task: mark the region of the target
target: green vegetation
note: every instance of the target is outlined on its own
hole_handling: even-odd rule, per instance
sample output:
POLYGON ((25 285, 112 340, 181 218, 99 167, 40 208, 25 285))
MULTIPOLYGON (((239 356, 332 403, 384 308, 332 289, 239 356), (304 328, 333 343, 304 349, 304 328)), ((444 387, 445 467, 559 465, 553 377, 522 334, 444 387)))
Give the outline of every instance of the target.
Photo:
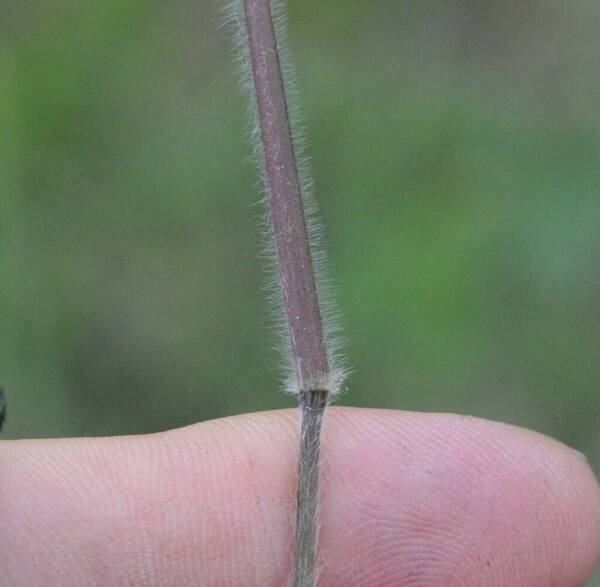
MULTIPOLYGON (((460 412, 535 428, 582 450, 597 468, 600 461, 599 393, 600 369, 600 134, 597 24, 600 16, 596 2, 551 2, 461 2, 457 8, 443 2, 313 2, 291 2, 291 42, 296 56, 316 178, 348 340, 347 353, 354 370, 340 404, 460 412)), ((7 0, 0 9, 0 304, 0 383, 7 393, 9 408, 4 437, 117 434, 154 431, 239 412, 293 406, 295 401, 278 393, 278 359, 266 316, 256 220, 261 211, 245 135, 245 106, 232 68, 228 37, 217 25, 215 3, 100 0, 55 2, 7 0)))

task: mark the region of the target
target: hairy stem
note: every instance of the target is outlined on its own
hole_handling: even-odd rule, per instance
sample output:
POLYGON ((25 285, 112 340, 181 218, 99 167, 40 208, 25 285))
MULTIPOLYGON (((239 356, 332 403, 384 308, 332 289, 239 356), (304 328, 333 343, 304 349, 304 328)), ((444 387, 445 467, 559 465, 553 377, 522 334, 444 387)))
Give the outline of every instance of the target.
POLYGON ((327 402, 327 391, 309 391, 301 394, 300 401, 302 416, 300 443, 299 476, 297 498, 297 504, 295 538, 293 587, 303 587, 316 585, 317 574, 316 563, 316 549, 318 537, 319 483, 319 463, 321 439, 322 422, 327 402))
POLYGON ((316 557, 318 537, 319 473, 319 460, 322 419, 327 402, 328 390, 324 388, 329 380, 330 370, 308 236, 300 182, 289 118, 288 107, 271 7, 271 0, 242 0, 243 4, 263 155, 273 232, 276 246, 284 308, 287 316, 298 395, 302 415, 296 521, 294 541, 294 563, 292 583, 294 587, 314 587, 316 583, 316 557))
POLYGON ((278 255, 280 276, 296 374, 300 391, 314 389, 328 378, 329 367, 310 251, 300 184, 288 114, 288 109, 271 11, 270 0, 244 0, 246 22, 260 128, 273 229, 278 255))

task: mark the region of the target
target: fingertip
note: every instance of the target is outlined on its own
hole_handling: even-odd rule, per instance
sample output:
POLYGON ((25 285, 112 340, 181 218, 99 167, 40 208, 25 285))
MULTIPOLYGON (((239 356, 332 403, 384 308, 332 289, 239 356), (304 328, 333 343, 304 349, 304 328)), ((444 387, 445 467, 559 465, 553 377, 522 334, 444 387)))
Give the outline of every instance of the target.
MULTIPOLYGON (((160 434, 127 438, 5 442, 0 457, 2 484, 0 543, 8 585, 31 587, 59 584, 63 587, 91 584, 129 585, 283 585, 288 577, 291 558, 298 437, 297 410, 253 414, 208 422, 160 434)), ((511 585, 576 587, 584 582, 600 549, 600 491, 589 465, 570 448, 545 436, 511 426, 462 416, 337 408, 329 410, 325 428, 322 483, 321 587, 388 585, 505 587, 511 585)))
POLYGON ((385 577, 390 585, 409 583, 446 586, 452 579, 463 585, 581 585, 589 574, 600 549, 600 505, 597 481, 587 463, 565 445, 539 434, 507 425, 468 417, 443 414, 420 414, 372 410, 344 411, 331 414, 325 467, 327 482, 323 498, 323 546, 339 564, 324 570, 324 577, 333 584, 361 585, 370 577, 385 577))

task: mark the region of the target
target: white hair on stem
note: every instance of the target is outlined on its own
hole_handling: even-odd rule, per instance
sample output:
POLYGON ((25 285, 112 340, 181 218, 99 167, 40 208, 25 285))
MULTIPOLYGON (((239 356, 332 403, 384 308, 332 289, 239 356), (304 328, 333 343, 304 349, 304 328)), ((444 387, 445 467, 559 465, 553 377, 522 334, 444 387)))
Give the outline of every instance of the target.
POLYGON ((305 154, 295 79, 286 39, 286 20, 282 4, 268 0, 235 0, 226 5, 226 20, 234 23, 238 63, 244 85, 250 98, 251 130, 257 164, 262 176, 265 198, 263 227, 268 238, 265 250, 269 259, 270 283, 274 284, 272 299, 288 365, 287 390, 298 397, 301 413, 296 516, 291 587, 316 587, 318 571, 319 495, 320 450, 323 418, 330 398, 339 392, 345 371, 339 359, 338 324, 331 293, 331 284, 324 276, 326 262, 322 228, 317 219, 318 210, 314 197, 308 159, 305 154))
MULTIPOLYGON (((280 0, 271 0, 271 10, 283 80, 300 189, 317 293, 329 370, 324 380, 311 382, 314 388, 327 390, 330 399, 335 397, 340 391, 348 371, 340 351, 341 346, 339 313, 334 302, 334 287, 329 276, 329 269, 324 240, 323 226, 319 218, 319 208, 314 195, 314 186, 309 157, 306 153, 306 135, 299 103, 299 93, 287 38, 287 19, 284 3, 280 0)), ((233 32, 235 58, 243 89, 249 100, 250 136, 263 195, 262 202, 264 212, 260 223, 263 236, 263 256, 266 260, 267 286, 269 293, 270 309, 277 327, 280 353, 284 359, 284 390, 297 396, 302 390, 295 368, 289 326, 286 316, 278 255, 274 235, 269 202, 269 192, 260 123, 258 118, 255 86, 247 33, 243 0, 226 0, 222 10, 222 20, 233 32)))

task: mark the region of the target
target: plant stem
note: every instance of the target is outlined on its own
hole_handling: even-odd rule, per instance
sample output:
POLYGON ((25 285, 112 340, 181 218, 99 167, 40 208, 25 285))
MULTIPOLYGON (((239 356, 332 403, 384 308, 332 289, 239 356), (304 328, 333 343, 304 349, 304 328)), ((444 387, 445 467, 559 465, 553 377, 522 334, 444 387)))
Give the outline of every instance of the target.
POLYGON ((302 416, 300 443, 299 476, 298 484, 296 522, 294 545, 294 560, 293 587, 303 587, 316 585, 317 574, 316 563, 316 549, 318 538, 319 480, 319 464, 322 422, 327 402, 327 391, 309 391, 300 395, 300 405, 302 416))
POLYGON ((263 147, 272 223, 278 255, 280 276, 295 368, 299 390, 304 391, 320 388, 329 375, 329 367, 310 251, 300 184, 288 114, 288 110, 277 43, 274 32, 270 0, 244 0, 245 14, 261 138, 263 147))
POLYGON ((243 4, 258 117, 258 122, 263 150, 266 184, 268 192, 273 233, 276 246, 283 303, 287 317, 298 396, 302 417, 300 440, 299 470, 292 587, 314 587, 316 583, 316 559, 318 535, 319 477, 319 461, 322 420, 327 403, 330 370, 307 230, 301 189, 278 46, 273 23, 271 0, 242 0, 243 4))

